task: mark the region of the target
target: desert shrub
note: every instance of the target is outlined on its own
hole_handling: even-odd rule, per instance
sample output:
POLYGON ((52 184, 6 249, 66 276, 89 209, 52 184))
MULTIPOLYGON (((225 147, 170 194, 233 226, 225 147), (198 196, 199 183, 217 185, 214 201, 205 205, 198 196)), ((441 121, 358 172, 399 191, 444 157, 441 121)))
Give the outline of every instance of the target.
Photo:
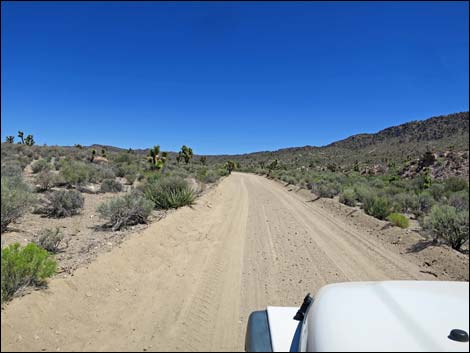
POLYGON ((374 190, 370 187, 364 184, 360 184, 354 187, 354 189, 357 200, 363 204, 368 200, 372 199, 375 195, 375 194, 374 190))
POLYGON ((450 195, 449 200, 449 205, 453 206, 454 207, 458 210, 469 210, 469 195, 468 191, 464 190, 462 190, 457 192, 450 195))
POLYGON ((225 168, 218 168, 217 171, 217 173, 219 176, 220 177, 228 176, 229 174, 228 170, 225 168))
POLYGON ((140 169, 138 165, 136 164, 129 164, 121 163, 114 166, 114 171, 116 176, 125 178, 128 184, 132 184, 137 178, 140 173, 140 169))
POLYGON ((364 209, 366 213, 376 218, 383 220, 390 214, 392 209, 390 201, 386 197, 376 196, 371 199, 366 200, 364 204, 364 209))
POLYGON ((142 194, 136 191, 132 191, 132 192, 123 196, 113 198, 108 201, 103 203, 98 206, 97 210, 103 218, 107 219, 109 226, 111 226, 113 230, 118 230, 126 226, 142 223, 146 223, 147 219, 153 208, 153 203, 145 198, 142 194))
POLYGON ((45 214, 50 217, 60 218, 67 217, 78 214, 83 207, 84 203, 84 199, 80 192, 73 190, 60 190, 51 192, 47 195, 42 206, 37 212, 45 214))
POLYGON ((100 187, 100 191, 105 193, 108 192, 119 192, 123 190, 123 188, 122 184, 117 181, 113 179, 104 179, 101 184, 100 187))
POLYGON ((375 179, 370 180, 370 185, 374 188, 381 189, 385 187, 385 181, 381 179, 377 178, 373 178, 375 179))
POLYGON ((355 189, 349 188, 345 189, 340 193, 339 198, 339 202, 349 206, 355 206, 356 204, 356 194, 354 190, 355 189))
POLYGON ((289 185, 296 185, 297 183, 297 181, 295 177, 287 175, 286 175, 282 177, 282 180, 288 184, 289 185))
POLYGON ((39 185, 39 190, 42 191, 46 191, 51 189, 55 184, 57 180, 56 175, 48 170, 43 170, 36 176, 35 181, 36 184, 39 185))
POLYGON ((446 205, 437 205, 433 206, 429 215, 424 218, 424 227, 431 232, 434 240, 436 241, 440 238, 447 242, 453 249, 459 250, 464 243, 469 240, 469 215, 467 211, 459 211, 454 207, 446 205))
POLYGON ((23 215, 34 203, 35 199, 27 185, 18 177, 7 177, 1 176, 1 230, 2 234, 6 230, 8 225, 23 215))
POLYGON ((317 182, 313 182, 309 185, 313 193, 318 196, 321 197, 327 198, 331 198, 339 194, 340 190, 340 187, 338 183, 323 181, 324 180, 317 182))
POLYGON ((469 191, 468 190, 469 185, 468 183, 465 179, 457 177, 448 177, 444 182, 445 191, 450 193, 465 190, 469 191))
POLYGON ((206 183, 213 183, 218 180, 218 175, 212 170, 210 170, 206 168, 202 168, 197 171, 196 178, 198 180, 201 182, 206 183))
POLYGON ((185 179, 177 177, 166 177, 154 182, 148 181, 144 189, 145 196, 154 203, 155 207, 159 209, 164 209, 177 208, 183 206, 192 204, 194 200, 195 196, 193 191, 185 179))
POLYGON ((22 175, 23 168, 22 167, 19 163, 15 162, 9 162, 11 163, 2 164, 1 169, 1 176, 8 177, 21 177, 22 175))
POLYGON ((35 244, 51 253, 57 253, 60 245, 64 238, 64 236, 60 230, 60 228, 50 229, 49 228, 41 230, 34 241, 35 244))
POLYGON ((395 226, 397 226, 403 228, 408 228, 409 224, 409 221, 407 217, 402 214, 398 213, 391 213, 391 214, 387 216, 387 220, 392 224, 395 226))
POLYGON ((40 172, 42 171, 49 170, 51 169, 51 165, 44 159, 39 159, 31 164, 31 168, 33 173, 35 174, 40 172))
POLYGON ((90 169, 86 163, 79 161, 65 160, 61 160, 60 174, 63 179, 67 185, 73 186, 77 186, 85 184, 89 179, 90 169))
POLYGON ((31 243, 22 248, 19 243, 15 243, 1 250, 1 301, 2 303, 10 299, 20 290, 28 286, 41 286, 45 284, 45 280, 54 274, 58 264, 52 259, 47 251, 38 247, 37 245, 31 243))
POLYGON ((417 195, 413 193, 408 192, 406 193, 401 193, 397 194, 393 197, 393 201, 396 209, 401 212, 407 213, 412 212, 419 209, 419 202, 418 197, 417 195))
POLYGON ((93 183, 99 183, 106 179, 114 179, 115 175, 114 171, 110 168, 104 165, 97 165, 91 164, 90 166, 89 164, 88 180, 93 183))
POLYGON ((443 184, 439 183, 433 183, 428 189, 434 200, 438 201, 442 200, 446 193, 445 187, 443 184))
POLYGON ((52 165, 55 170, 58 171, 61 169, 61 160, 57 157, 55 157, 52 162, 52 165))
POLYGON ((212 183, 216 182, 219 178, 219 176, 213 170, 209 170, 205 176, 204 177, 202 181, 203 182, 207 184, 208 183, 212 183))
POLYGON ((428 191, 424 191, 418 195, 418 213, 423 214, 428 212, 436 202, 432 195, 428 191))

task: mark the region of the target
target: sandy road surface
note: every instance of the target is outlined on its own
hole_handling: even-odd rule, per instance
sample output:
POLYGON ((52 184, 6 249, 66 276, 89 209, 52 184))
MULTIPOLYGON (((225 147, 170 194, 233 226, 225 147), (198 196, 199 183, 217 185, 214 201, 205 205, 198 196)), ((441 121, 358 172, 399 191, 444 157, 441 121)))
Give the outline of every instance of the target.
POLYGON ((77 270, 73 277, 51 280, 48 290, 35 292, 12 301, 2 313, 2 350, 92 351, 193 350, 242 350, 247 316, 251 311, 264 308, 267 304, 297 306, 308 291, 313 293, 324 284, 351 280, 432 279, 398 254, 388 250, 370 234, 358 234, 312 202, 306 202, 277 183, 258 176, 234 173, 213 190, 199 199, 193 208, 187 207, 171 214, 112 251, 102 255, 88 267, 77 270))

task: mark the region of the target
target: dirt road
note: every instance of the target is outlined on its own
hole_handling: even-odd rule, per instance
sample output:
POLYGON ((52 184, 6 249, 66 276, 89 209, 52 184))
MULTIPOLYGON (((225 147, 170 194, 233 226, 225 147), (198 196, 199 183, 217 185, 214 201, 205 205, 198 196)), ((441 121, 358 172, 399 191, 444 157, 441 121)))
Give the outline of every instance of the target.
POLYGON ((219 350, 242 350, 248 312, 272 305, 298 306, 307 292, 314 292, 326 283, 359 280, 413 279, 433 279, 433 277, 419 272, 419 268, 385 246, 370 234, 359 234, 312 202, 308 202, 274 182, 258 176, 235 173, 197 201, 196 205, 178 210, 109 253, 102 255, 88 267, 77 270, 73 277, 51 279, 48 290, 38 291, 12 301, 2 313, 2 350, 92 351, 219 350))

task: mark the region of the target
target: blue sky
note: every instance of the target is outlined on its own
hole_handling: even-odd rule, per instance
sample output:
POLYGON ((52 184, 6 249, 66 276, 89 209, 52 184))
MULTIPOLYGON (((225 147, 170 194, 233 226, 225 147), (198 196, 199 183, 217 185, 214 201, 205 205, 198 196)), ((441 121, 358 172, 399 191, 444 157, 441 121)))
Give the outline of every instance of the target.
POLYGON ((2 2, 1 81, 2 140, 20 129, 27 134, 32 133, 39 144, 64 145, 100 143, 128 148, 144 148, 159 143, 164 150, 178 150, 183 143, 191 146, 197 154, 240 153, 307 145, 323 145, 356 133, 377 131, 392 125, 442 114, 468 110, 469 80, 469 10, 467 2, 394 3, 250 2, 186 2, 67 2, 2 2))

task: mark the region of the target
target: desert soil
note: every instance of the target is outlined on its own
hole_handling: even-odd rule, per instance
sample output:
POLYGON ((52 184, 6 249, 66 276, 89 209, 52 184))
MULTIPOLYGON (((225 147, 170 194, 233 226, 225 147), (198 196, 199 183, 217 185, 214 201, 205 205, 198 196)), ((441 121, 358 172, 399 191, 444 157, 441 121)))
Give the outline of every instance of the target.
POLYGON ((250 312, 271 305, 298 306, 307 292, 315 293, 322 285, 335 282, 401 279, 442 280, 468 280, 468 256, 457 253, 446 247, 421 246, 411 251, 411 247, 422 240, 416 232, 398 229, 331 200, 314 200, 310 194, 255 175, 235 173, 201 197, 193 207, 185 207, 152 224, 109 252, 102 254, 88 266, 77 269, 69 278, 52 278, 47 288, 13 300, 1 311, 2 351, 73 351, 242 350, 247 319, 250 312))

